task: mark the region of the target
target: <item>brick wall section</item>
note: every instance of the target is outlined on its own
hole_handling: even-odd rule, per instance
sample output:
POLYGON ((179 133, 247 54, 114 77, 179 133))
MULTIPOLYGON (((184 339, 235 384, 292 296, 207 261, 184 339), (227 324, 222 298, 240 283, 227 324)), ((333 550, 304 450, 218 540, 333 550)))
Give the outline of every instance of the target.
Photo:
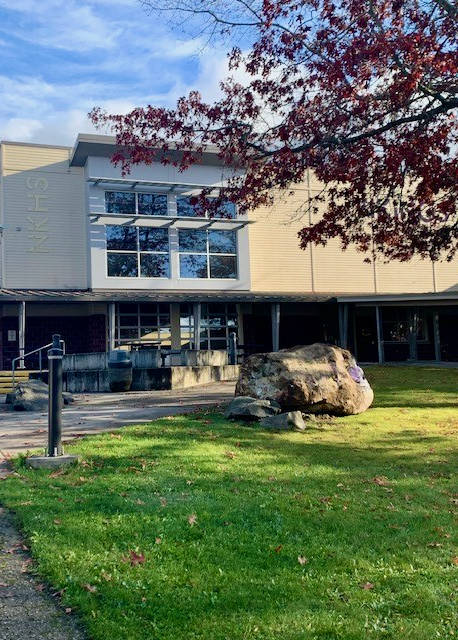
MULTIPOLYGON (((31 351, 50 342, 54 333, 60 334, 65 341, 67 353, 79 353, 102 352, 106 351, 106 320, 104 314, 90 316, 26 317, 26 351, 31 351)), ((11 358, 18 356, 18 343, 7 343, 7 329, 17 329, 17 318, 11 317, 6 317, 1 320, 1 347, 0 352, 1 368, 9 370, 11 366, 11 358)), ((26 359, 26 368, 34 368, 38 366, 38 356, 26 359)))

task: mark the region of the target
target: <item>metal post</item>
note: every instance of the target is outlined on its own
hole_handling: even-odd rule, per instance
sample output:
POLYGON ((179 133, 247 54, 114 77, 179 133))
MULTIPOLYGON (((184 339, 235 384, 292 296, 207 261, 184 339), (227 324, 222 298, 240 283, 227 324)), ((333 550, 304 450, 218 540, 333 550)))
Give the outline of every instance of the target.
POLYGON ((235 332, 230 332, 229 335, 229 364, 233 365, 237 364, 237 336, 235 332))
POLYGON ((116 303, 108 303, 108 317, 109 339, 108 338, 109 346, 109 351, 113 351, 115 348, 116 319, 116 303))
POLYGON ((418 357, 417 346, 418 318, 418 314, 416 310, 409 312, 409 361, 417 361, 418 357))
POLYGON ((376 306, 375 309, 376 316, 377 336, 378 356, 378 360, 379 364, 384 364, 384 349, 382 333, 382 326, 381 311, 379 306, 376 306))
POLYGON ((272 303, 271 306, 272 335, 272 351, 278 351, 280 347, 279 345, 280 339, 280 303, 272 303))
POLYGON ((340 347, 347 349, 348 345, 348 303, 338 305, 339 334, 340 347))
POLYGON ((434 341, 435 357, 436 361, 440 362, 441 360, 440 332, 439 321, 439 314, 436 310, 433 315, 433 325, 434 341))
POLYGON ((25 301, 19 302, 18 319, 18 335, 19 353, 20 357, 18 369, 25 369, 25 362, 24 358, 25 350, 25 338, 26 316, 26 305, 25 301))
POLYGON ((201 303, 194 303, 193 308, 194 332, 193 338, 194 346, 193 344, 195 350, 200 350, 201 316, 201 303))
POLYGON ((62 415, 63 401, 62 392, 63 388, 62 373, 62 367, 63 351, 61 347, 60 335, 54 334, 52 340, 52 348, 48 351, 49 371, 49 397, 48 420, 48 456, 51 457, 61 456, 63 452, 61 439, 62 433, 62 415))

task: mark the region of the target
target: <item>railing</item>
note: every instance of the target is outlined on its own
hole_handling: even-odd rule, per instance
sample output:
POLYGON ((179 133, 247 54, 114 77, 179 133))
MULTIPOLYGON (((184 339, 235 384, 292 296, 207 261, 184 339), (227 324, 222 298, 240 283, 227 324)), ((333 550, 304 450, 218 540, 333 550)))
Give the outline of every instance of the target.
MULTIPOLYGON (((50 343, 43 346, 14 358, 12 361, 12 385, 14 388, 15 382, 16 363, 19 361, 24 361, 28 357, 34 354, 38 353, 39 364, 39 368, 40 374, 43 370, 42 363, 42 352, 47 349, 53 346, 53 343, 50 343)), ((65 340, 59 340, 64 354, 65 354, 65 340)))

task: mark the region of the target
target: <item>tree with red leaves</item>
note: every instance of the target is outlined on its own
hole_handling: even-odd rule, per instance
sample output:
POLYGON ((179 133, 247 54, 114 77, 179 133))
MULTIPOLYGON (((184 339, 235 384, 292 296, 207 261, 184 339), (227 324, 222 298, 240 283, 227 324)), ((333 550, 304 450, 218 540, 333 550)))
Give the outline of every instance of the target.
MULTIPOLYGON (((234 47, 229 55, 229 72, 243 71, 244 83, 230 76, 221 85, 221 98, 208 105, 196 91, 178 100, 175 108, 138 107, 126 115, 106 114, 96 107, 89 116, 98 127, 109 126, 116 136, 120 151, 112 158, 127 173, 133 165, 158 161, 175 164, 181 171, 198 162, 208 145, 215 147, 224 164, 244 168, 244 174, 232 177, 216 199, 205 189, 197 198, 198 210, 213 213, 224 200, 230 199, 244 211, 272 203, 275 190, 292 189, 312 170, 324 187, 308 206, 322 213, 317 221, 298 232, 302 248, 309 243, 325 244, 331 238, 339 238, 343 249, 353 243, 360 251, 381 253, 385 258, 407 260, 414 256, 451 259, 458 250, 457 184, 458 180, 456 111, 458 106, 457 8, 450 0, 231 0, 163 0, 161 8, 201 19, 202 29, 226 36, 241 28, 252 37, 248 47, 234 47)), ((154 1, 144 2, 155 10, 154 1)))

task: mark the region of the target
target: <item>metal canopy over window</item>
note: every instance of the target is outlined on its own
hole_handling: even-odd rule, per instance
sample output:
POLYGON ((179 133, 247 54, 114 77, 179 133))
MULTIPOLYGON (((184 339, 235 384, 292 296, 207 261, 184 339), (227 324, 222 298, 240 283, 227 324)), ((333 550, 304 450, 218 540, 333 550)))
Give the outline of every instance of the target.
MULTIPOLYGON (((238 218, 234 215, 215 215, 210 218, 205 216, 193 215, 189 212, 189 198, 196 195, 209 185, 186 183, 175 183, 118 178, 93 177, 87 179, 87 182, 106 190, 120 189, 120 192, 110 191, 111 197, 106 200, 106 210, 102 212, 97 211, 89 214, 90 222, 95 223, 102 219, 104 224, 121 224, 125 226, 155 222, 154 226, 181 226, 179 222, 191 223, 194 228, 202 229, 209 228, 217 224, 227 225, 234 230, 241 229, 254 221, 238 218), (167 202, 160 199, 166 198, 169 193, 177 197, 176 205, 177 213, 169 212, 167 202)), ((213 187, 215 196, 223 185, 213 187)))

